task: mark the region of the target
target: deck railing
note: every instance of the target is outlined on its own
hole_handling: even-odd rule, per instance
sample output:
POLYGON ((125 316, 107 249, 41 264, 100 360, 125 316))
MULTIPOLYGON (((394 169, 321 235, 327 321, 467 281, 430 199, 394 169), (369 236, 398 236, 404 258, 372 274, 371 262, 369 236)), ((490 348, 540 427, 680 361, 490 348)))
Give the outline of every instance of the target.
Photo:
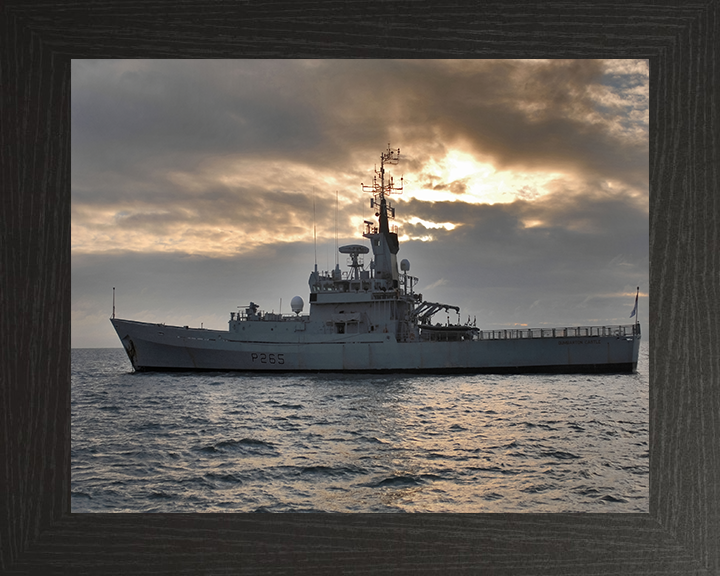
POLYGON ((502 329, 504 330, 482 330, 478 331, 476 338, 482 340, 530 339, 537 338, 578 337, 607 337, 611 336, 622 337, 640 335, 640 329, 639 324, 632 324, 630 325, 600 326, 588 326, 556 328, 502 329))

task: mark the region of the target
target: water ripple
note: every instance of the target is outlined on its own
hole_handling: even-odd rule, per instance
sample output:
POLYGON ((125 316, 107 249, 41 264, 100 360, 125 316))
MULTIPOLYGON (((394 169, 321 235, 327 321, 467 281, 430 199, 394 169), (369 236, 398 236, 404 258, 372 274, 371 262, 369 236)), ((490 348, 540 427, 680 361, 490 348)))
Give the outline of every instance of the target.
POLYGON ((72 350, 72 512, 639 512, 648 511, 648 413, 647 350, 642 348, 639 374, 620 376, 513 376, 285 375, 272 377, 236 373, 133 374, 122 350, 72 350))

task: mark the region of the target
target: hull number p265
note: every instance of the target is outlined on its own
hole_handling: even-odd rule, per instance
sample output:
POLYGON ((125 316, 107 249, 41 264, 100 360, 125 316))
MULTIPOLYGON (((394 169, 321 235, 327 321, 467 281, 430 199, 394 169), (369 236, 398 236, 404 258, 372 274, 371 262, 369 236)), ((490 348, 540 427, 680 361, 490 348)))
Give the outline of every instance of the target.
POLYGON ((251 353, 251 361, 254 363, 258 362, 264 364, 284 364, 284 354, 264 353, 251 353))

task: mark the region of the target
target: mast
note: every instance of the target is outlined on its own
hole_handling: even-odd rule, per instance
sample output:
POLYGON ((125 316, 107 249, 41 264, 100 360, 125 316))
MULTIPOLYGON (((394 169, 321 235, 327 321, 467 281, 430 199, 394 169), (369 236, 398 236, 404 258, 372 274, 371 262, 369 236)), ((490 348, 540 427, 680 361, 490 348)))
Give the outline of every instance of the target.
POLYGON ((317 242, 316 219, 316 212, 315 201, 314 186, 313 189, 313 197, 312 195, 313 202, 313 228, 314 250, 314 270, 317 274, 317 242))
POLYGON ((385 164, 393 165, 397 165, 399 161, 400 148, 393 150, 388 143, 388 149, 380 155, 381 165, 380 171, 375 170, 376 174, 373 179, 373 184, 369 186, 362 185, 364 191, 369 191, 373 192, 373 199, 371 199, 371 208, 378 206, 380 211, 376 214, 379 218, 379 232, 386 235, 390 233, 388 217, 394 218, 395 214, 395 210, 386 198, 386 196, 394 193, 401 193, 403 189, 403 180, 402 176, 400 186, 394 186, 394 181, 392 175, 388 176, 388 184, 385 183, 385 164), (377 175, 380 175, 380 183, 377 182, 377 175))
POLYGON ((363 236, 370 239, 375 259, 375 270, 376 278, 392 281, 391 288, 396 288, 399 276, 397 268, 396 255, 399 249, 398 233, 390 228, 389 219, 395 217, 395 210, 387 198, 390 194, 403 192, 403 178, 401 178, 400 185, 396 186, 391 175, 386 176, 385 165, 396 165, 399 160, 400 149, 393 150, 388 143, 388 149, 380 155, 381 165, 380 170, 375 169, 372 185, 361 184, 363 191, 372 192, 373 196, 370 202, 370 207, 377 210, 375 214, 378 218, 378 227, 373 226, 373 222, 365 221, 366 227, 363 236))

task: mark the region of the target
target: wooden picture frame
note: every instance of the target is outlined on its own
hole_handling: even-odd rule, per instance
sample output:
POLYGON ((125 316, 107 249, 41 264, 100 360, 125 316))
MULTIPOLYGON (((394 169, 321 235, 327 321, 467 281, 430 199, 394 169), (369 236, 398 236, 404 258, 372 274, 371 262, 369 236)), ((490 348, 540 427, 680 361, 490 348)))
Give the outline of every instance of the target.
POLYGON ((720 244, 719 240, 720 188, 720 17, 717 0, 683 3, 642 0, 638 3, 479 3, 473 9, 461 4, 324 2, 318 4, 244 1, 174 2, 159 0, 131 4, 113 1, 49 4, 9 0, 0 5, 1 160, 0 263, 0 451, 0 572, 11 574, 242 574, 289 573, 336 574, 386 573, 503 574, 720 574, 720 244), (457 57, 648 58, 651 72, 650 223, 651 287, 649 325, 650 353, 650 514, 419 514, 404 515, 282 514, 70 514, 70 61, 74 58, 120 58, 365 57, 457 57))

